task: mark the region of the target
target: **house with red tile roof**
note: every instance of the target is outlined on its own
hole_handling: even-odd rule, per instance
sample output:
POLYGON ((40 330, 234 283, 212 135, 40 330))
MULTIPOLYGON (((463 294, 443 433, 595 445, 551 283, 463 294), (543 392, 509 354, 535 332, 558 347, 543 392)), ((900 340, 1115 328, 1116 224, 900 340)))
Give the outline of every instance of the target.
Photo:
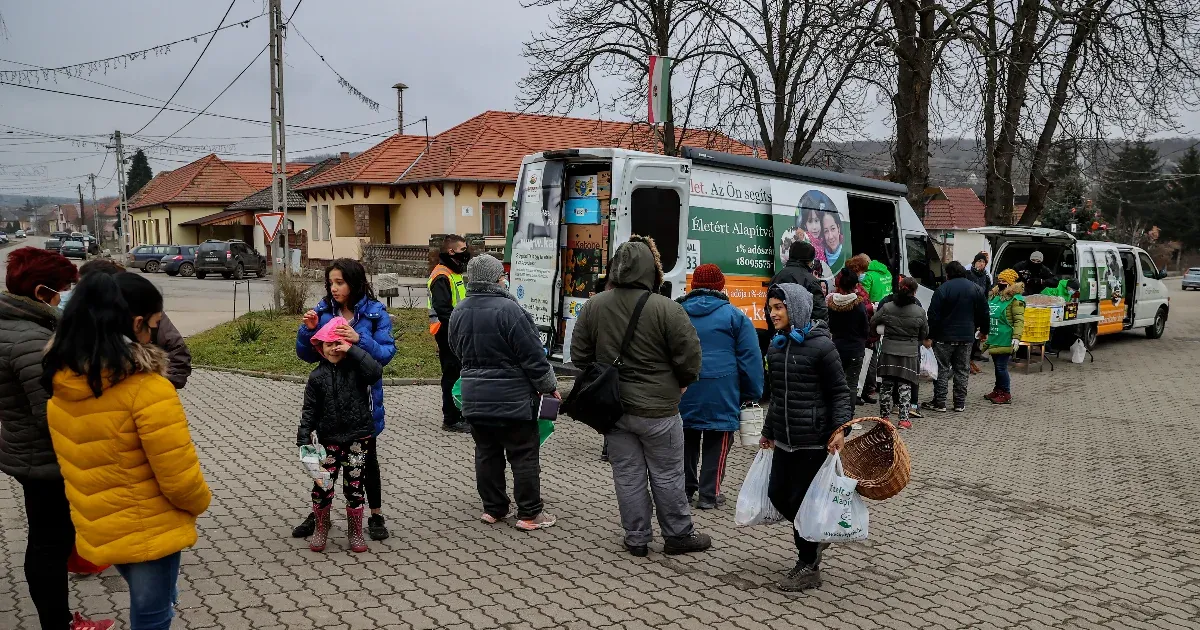
MULTIPOLYGON (((129 201, 130 245, 157 244, 199 244, 201 232, 188 222, 222 212, 228 206, 257 192, 271 183, 271 164, 264 162, 239 162, 223 160, 214 154, 210 154, 170 172, 161 172, 149 182, 129 201)), ((252 243, 255 239, 255 230, 252 216, 248 223, 241 219, 230 226, 237 228, 230 235, 221 234, 215 238, 239 238, 252 243)), ((305 164, 288 164, 287 169, 290 176, 312 166, 305 164)))
POLYGON ((978 195, 970 188, 931 187, 925 190, 926 203, 922 222, 943 261, 956 260, 969 267, 976 255, 982 251, 990 251, 986 238, 968 231, 973 228, 986 227, 985 207, 978 195))
MULTIPOLYGON (((359 258, 360 243, 426 246, 432 234, 482 234, 491 246, 504 243, 508 210, 523 157, 546 150, 592 147, 616 147, 646 151, 659 150, 653 127, 644 124, 496 111, 487 111, 429 139, 423 136, 394 135, 359 155, 295 187, 307 202, 308 250, 309 259, 359 258)), ((678 132, 681 144, 753 156, 753 148, 720 133, 696 130, 678 132)))

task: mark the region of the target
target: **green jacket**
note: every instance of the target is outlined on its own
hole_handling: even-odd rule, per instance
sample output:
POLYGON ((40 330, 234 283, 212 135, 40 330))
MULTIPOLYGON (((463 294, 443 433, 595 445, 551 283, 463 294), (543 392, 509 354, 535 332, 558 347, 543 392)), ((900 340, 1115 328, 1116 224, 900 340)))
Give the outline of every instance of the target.
MULTIPOLYGON (((649 418, 662 418, 678 414, 683 389, 698 379, 701 365, 701 347, 697 333, 683 307, 669 298, 653 293, 646 303, 620 370, 620 395, 626 414, 649 418)), ((590 298, 578 315, 571 341, 571 361, 581 369, 598 361, 611 363, 617 358, 627 325, 641 295, 658 287, 661 272, 651 251, 643 242, 627 242, 619 247, 609 263, 610 278, 614 288, 590 298)))
POLYGON ((869 264, 861 283, 868 296, 869 301, 876 304, 885 297, 892 293, 892 274, 884 264, 877 260, 872 260, 869 264))
POLYGON ((988 353, 995 355, 1012 353, 1011 339, 1020 339, 1023 334, 1025 305, 1022 296, 1024 285, 1018 282, 1011 285, 1002 293, 998 291, 999 287, 994 287, 989 295, 989 311, 997 305, 1008 302, 1003 318, 999 321, 993 317, 991 334, 984 344, 988 353))

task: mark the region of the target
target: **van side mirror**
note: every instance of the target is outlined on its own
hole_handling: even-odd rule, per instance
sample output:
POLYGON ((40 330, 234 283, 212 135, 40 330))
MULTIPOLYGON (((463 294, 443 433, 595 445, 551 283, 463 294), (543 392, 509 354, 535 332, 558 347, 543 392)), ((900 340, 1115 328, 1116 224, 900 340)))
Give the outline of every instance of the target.
POLYGON ((1159 270, 1155 277, 1160 280, 1164 279, 1168 277, 1168 272, 1165 270, 1159 270))

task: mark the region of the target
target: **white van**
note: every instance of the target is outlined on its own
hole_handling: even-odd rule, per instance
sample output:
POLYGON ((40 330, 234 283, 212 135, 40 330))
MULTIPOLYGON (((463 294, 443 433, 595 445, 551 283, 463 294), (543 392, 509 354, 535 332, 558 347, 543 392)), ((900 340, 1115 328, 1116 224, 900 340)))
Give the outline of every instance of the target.
POLYGON ((726 277, 726 294, 761 328, 765 328, 765 284, 786 261, 790 244, 798 239, 812 242, 823 262, 823 277, 831 278, 852 254, 864 253, 886 264, 897 279, 898 273, 918 277, 922 302, 926 305, 943 275, 942 264, 917 215, 906 201, 904 185, 713 151, 685 148, 680 158, 607 147, 551 151, 525 156, 510 216, 505 254, 513 295, 532 314, 553 359, 570 362, 569 339, 576 313, 599 289, 611 253, 634 233, 655 238, 665 271, 661 293, 677 299, 689 290, 692 270, 702 263, 719 264, 726 277))
POLYGON ((1169 314, 1170 301, 1166 285, 1162 281, 1166 274, 1158 270, 1150 256, 1142 249, 1129 245, 1107 242, 1078 240, 1067 232, 1046 228, 1014 227, 987 227, 970 230, 988 237, 994 254, 991 264, 992 274, 1027 260, 1033 251, 1040 251, 1044 256, 1044 262, 1058 278, 1074 279, 1080 283, 1077 324, 1067 326, 1091 348, 1099 336, 1139 328, 1144 328, 1148 338, 1156 339, 1162 336, 1169 314))

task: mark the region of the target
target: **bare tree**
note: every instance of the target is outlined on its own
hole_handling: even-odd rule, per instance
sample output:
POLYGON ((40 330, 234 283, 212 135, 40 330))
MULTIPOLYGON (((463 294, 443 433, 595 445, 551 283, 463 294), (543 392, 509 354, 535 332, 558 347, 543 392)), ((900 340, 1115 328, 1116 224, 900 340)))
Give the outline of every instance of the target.
POLYGON ((721 109, 707 117, 757 136, 767 159, 800 163, 808 156, 818 135, 828 128, 859 130, 861 126, 866 89, 875 79, 871 71, 880 65, 873 47, 882 14, 882 4, 866 0, 710 0, 703 3, 717 33, 710 83, 704 86, 706 101, 721 109))
MULTIPOLYGON (((704 6, 695 0, 530 0, 525 7, 554 8, 549 27, 524 45, 523 56, 529 61, 530 71, 519 83, 521 94, 518 100, 520 108, 566 113, 591 105, 623 108, 630 114, 646 103, 649 57, 653 55, 672 57, 672 76, 685 76, 694 88, 704 58, 711 52, 704 6), (602 98, 594 73, 621 82, 610 98, 602 98)), ((688 116, 696 104, 694 89, 675 101, 686 109, 681 122, 673 109, 668 112, 662 130, 663 152, 670 155, 678 154, 676 127, 688 125, 688 116)))

